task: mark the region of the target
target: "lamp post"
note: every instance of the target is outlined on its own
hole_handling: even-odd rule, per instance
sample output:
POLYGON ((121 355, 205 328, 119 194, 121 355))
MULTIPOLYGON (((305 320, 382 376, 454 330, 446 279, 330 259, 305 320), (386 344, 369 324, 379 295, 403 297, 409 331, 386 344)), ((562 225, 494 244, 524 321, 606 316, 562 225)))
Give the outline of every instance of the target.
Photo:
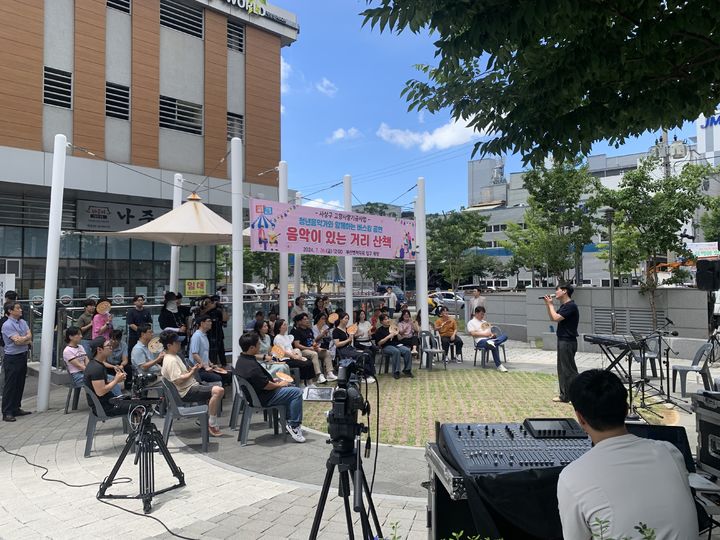
POLYGON ((612 228, 615 211, 613 208, 605 208, 604 213, 608 229, 609 245, 609 263, 610 285, 610 306, 611 310, 610 314, 611 330, 612 335, 616 333, 616 320, 614 288, 614 272, 613 249, 613 237, 612 228))

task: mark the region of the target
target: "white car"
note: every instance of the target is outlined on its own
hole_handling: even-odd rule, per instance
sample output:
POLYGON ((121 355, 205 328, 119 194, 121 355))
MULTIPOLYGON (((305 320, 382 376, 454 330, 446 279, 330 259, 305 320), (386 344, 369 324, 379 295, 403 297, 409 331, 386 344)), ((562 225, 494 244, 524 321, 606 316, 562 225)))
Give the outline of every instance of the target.
POLYGON ((436 304, 443 305, 452 313, 458 312, 463 313, 465 301, 464 301, 463 297, 451 291, 441 291, 430 294, 429 297, 434 300, 436 304))

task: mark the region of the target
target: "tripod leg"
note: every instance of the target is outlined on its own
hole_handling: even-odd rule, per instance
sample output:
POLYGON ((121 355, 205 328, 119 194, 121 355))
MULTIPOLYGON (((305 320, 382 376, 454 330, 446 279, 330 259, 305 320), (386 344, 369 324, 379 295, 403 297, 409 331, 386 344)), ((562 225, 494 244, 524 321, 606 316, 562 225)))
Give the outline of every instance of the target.
POLYGON ((349 499, 350 489, 349 471, 341 471, 339 477, 339 495, 343 498, 343 502, 349 539, 354 540, 354 531, 349 499))
POLYGON ((335 465, 328 461, 326 474, 321 491, 320 497, 314 518, 309 538, 309 540, 316 540, 319 529, 320 523, 331 484, 333 473, 334 473, 335 465))
POLYGON ((149 434, 144 434, 138 445, 137 449, 139 460, 139 467, 140 497, 143 502, 143 509, 146 514, 151 511, 151 505, 154 488, 154 476, 153 441, 149 434))
POLYGON ((123 463, 134 443, 134 438, 132 433, 127 438, 126 443, 111 472, 101 484, 98 493, 98 498, 104 498, 106 491, 112 484, 123 463))
POLYGON ((384 538, 381 528, 380 524, 371 494, 365 473, 361 463, 360 468, 363 487, 367 500, 368 507, 369 513, 372 518, 375 525, 375 529, 377 533, 378 538, 384 538))
POLYGON ((177 465, 169 451, 163 437, 162 433, 153 425, 152 434, 152 440, 157 446, 159 451, 163 456, 171 471, 174 477, 178 479, 180 487, 185 485, 184 474, 180 468, 177 465))

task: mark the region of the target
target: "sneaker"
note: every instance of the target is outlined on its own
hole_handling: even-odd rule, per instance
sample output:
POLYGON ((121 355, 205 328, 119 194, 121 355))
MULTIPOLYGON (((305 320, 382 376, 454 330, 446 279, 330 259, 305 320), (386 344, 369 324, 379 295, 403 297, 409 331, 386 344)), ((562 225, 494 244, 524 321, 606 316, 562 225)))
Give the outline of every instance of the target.
POLYGON ((222 437, 223 435, 222 431, 216 426, 208 426, 209 434, 214 437, 222 437))
POLYGON ((393 377, 394 379, 398 379, 400 378, 400 374, 399 372, 395 372, 394 374, 393 372, 393 377))
POLYGON ((327 382, 327 380, 325 376, 321 373, 322 374, 319 374, 317 378, 317 382, 320 384, 323 384, 327 382))
POLYGON ((414 376, 411 370, 406 370, 408 371, 403 371, 403 373, 405 376, 410 378, 414 378, 414 376))
POLYGON ((553 398, 552 401, 558 403, 569 403, 569 401, 565 399, 560 396, 557 396, 553 398))
POLYGON ((500 365, 497 368, 498 371, 503 372, 503 373, 508 372, 507 368, 504 367, 506 366, 500 365))
POLYGON ((492 348, 490 349, 494 349, 496 348, 496 344, 494 340, 492 339, 485 341, 486 346, 492 348))
POLYGON ((328 381, 334 381, 338 378, 332 371, 328 373, 327 378, 328 381))
POLYGON ((300 443, 304 443, 306 440, 302 433, 300 426, 296 427, 293 427, 286 423, 286 429, 291 436, 296 442, 300 443))
POLYGON ((376 380, 373 376, 370 376, 366 378, 366 382, 369 384, 373 384, 377 381, 376 380))

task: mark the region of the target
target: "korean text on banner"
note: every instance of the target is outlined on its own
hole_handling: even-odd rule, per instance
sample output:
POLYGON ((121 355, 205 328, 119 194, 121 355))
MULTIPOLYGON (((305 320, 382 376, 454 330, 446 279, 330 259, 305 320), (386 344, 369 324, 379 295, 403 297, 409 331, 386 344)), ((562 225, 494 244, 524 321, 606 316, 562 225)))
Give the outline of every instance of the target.
POLYGON ((318 208, 258 199, 250 199, 251 249, 257 251, 339 256, 415 260, 415 222, 411 220, 318 208))

